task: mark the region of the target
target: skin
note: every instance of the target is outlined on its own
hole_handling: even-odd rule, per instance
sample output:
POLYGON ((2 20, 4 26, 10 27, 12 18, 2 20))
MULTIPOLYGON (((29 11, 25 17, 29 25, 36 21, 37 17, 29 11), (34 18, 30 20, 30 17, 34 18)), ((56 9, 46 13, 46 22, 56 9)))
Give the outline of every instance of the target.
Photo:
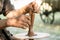
POLYGON ((20 28, 26 28, 27 27, 28 29, 29 25, 31 25, 31 21, 30 23, 31 19, 31 17, 24 14, 30 13, 29 12, 31 8, 34 13, 37 13, 39 8, 37 6, 36 2, 33 2, 25 6, 20 9, 11 11, 8 13, 6 17, 9 19, 7 23, 9 26, 14 26, 20 28), (34 10, 35 11, 33 11, 33 10, 34 10), (10 22, 10 20, 11 20, 11 21, 10 22), (12 22, 13 22, 13 23, 12 24, 12 22))
POLYGON ((5 14, 4 15, 5 15, 5 17, 7 17, 7 19, 2 19, 0 20, 0 29, 6 28, 6 27, 9 27, 12 26, 12 27, 18 27, 18 28, 22 28, 25 29, 25 28, 28 28, 31 23, 30 23, 30 16, 23 15, 23 13, 25 13, 25 11, 24 10, 25 10, 25 8, 16 10, 13 9, 13 6, 11 4, 9 0, 8 1, 7 0, 5 0, 5 14), (17 17, 16 14, 18 14, 17 17), (11 17, 12 14, 12 17, 11 17), (20 10, 18 11, 18 10, 20 10), (20 15, 18 16, 18 15, 20 15), (24 10, 23 9, 24 9, 24 10))
MULTIPOLYGON (((23 29, 29 28, 30 25, 31 25, 31 22, 30 21, 31 21, 31 17, 30 16, 25 15, 26 13, 29 13, 29 10, 32 9, 33 12, 35 13, 35 12, 38 12, 38 10, 37 9, 39 9, 39 8, 37 8, 37 4, 34 2, 31 3, 32 3, 21 8, 21 9, 18 9, 18 10, 9 10, 9 8, 8 7, 10 7, 9 4, 7 4, 8 6, 6 6, 6 10, 5 11, 6 11, 6 14, 5 15, 6 15, 7 19, 2 19, 2 20, 0 20, 0 29, 3 29, 4 28, 12 26, 12 27, 23 28, 23 29), (35 4, 36 4, 36 5, 35 4), (32 8, 33 7, 33 8, 32 8), (34 10, 34 11, 33 10, 34 10)), ((14 39, 16 39, 15 36, 14 39)), ((6 2, 7 3, 7 2, 6 2)), ((9 2, 8 3, 9 3, 9 2)), ((10 8, 11 9, 11 8, 10 8)))
POLYGON ((30 16, 22 15, 20 17, 16 18, 9 18, 7 22, 7 25, 10 26, 21 28, 23 28, 24 29, 29 27, 29 25, 31 25, 30 19, 31 21, 30 16))

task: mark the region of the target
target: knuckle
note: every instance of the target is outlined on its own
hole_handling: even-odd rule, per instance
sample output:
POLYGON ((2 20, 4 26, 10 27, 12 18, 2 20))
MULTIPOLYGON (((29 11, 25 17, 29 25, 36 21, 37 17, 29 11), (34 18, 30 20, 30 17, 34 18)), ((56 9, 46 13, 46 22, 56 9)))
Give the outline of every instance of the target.
POLYGON ((31 22, 29 20, 29 25, 31 25, 31 22))

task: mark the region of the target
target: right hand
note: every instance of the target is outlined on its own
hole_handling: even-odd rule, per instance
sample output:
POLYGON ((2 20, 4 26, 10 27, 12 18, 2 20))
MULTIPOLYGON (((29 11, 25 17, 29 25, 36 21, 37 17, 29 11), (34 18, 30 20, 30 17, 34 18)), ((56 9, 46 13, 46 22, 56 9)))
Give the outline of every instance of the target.
POLYGON ((23 28, 24 29, 29 27, 30 24, 31 26, 31 17, 26 15, 22 15, 17 18, 12 18, 7 20, 9 21, 6 23, 10 26, 18 27, 19 28, 23 28))

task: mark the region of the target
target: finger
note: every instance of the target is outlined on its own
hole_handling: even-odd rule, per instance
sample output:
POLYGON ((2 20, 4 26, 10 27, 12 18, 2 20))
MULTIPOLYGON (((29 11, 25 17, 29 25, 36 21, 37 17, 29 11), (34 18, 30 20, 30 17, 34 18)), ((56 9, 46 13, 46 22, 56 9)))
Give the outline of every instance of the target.
POLYGON ((22 30, 23 29, 27 29, 29 27, 24 26, 26 25, 21 25, 22 30))
POLYGON ((26 29, 26 27, 21 27, 22 29, 26 29))
POLYGON ((18 28, 26 29, 28 27, 23 26, 25 25, 20 24, 19 26, 18 24, 18 28))
POLYGON ((26 23, 29 25, 31 25, 31 20, 26 19, 26 23))
POLYGON ((20 23, 26 27, 29 27, 29 25, 25 22, 20 23))
POLYGON ((29 26, 26 22, 20 21, 18 24, 24 25, 25 27, 29 27, 29 26))
POLYGON ((30 23, 31 19, 30 16, 25 16, 21 15, 23 16, 18 20, 22 20, 21 21, 28 24, 29 25, 31 25, 31 21, 30 23))
POLYGON ((30 26, 31 24, 31 16, 27 15, 26 17, 26 21, 30 26))
POLYGON ((31 25, 31 21, 27 19, 22 20, 23 22, 29 24, 27 25, 31 25))
POLYGON ((29 20, 31 20, 31 16, 27 15, 26 14, 26 18, 29 20))

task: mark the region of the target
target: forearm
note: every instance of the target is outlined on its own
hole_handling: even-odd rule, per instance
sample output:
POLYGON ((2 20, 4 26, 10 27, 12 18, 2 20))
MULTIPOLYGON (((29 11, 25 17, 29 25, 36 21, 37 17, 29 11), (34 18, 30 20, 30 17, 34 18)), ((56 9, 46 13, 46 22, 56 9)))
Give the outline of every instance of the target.
POLYGON ((16 19, 14 18, 11 18, 7 19, 1 19, 0 22, 0 29, 1 29, 12 26, 14 27, 15 25, 16 19))

